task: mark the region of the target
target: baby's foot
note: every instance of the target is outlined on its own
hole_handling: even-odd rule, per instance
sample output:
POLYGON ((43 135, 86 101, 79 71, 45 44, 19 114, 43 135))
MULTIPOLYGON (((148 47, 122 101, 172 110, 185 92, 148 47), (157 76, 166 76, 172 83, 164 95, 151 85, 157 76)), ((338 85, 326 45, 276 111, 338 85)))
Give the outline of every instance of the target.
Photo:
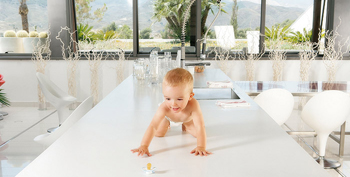
POLYGON ((186 127, 182 124, 182 131, 186 131, 186 127))

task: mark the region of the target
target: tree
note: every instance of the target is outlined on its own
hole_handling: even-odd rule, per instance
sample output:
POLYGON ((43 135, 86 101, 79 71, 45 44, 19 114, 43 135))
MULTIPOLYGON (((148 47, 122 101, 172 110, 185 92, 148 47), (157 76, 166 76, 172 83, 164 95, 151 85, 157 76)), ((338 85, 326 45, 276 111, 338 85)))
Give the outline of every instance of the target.
POLYGON ((96 20, 100 21, 102 20, 104 15, 107 10, 107 7, 105 3, 103 6, 104 7, 98 8, 93 13, 90 13, 91 9, 90 3, 96 1, 94 0, 76 0, 75 2, 76 14, 77 22, 85 24, 89 21, 87 20, 96 20))
POLYGON ((237 20, 238 10, 237 0, 233 0, 232 13, 231 20, 230 22, 234 29, 235 38, 239 37, 237 36, 238 32, 237 30, 238 28, 238 24, 237 20))
POLYGON ((118 28, 117 28, 116 32, 117 32, 116 38, 121 39, 132 39, 132 31, 128 25, 124 25, 122 26, 118 28))
POLYGON ((28 32, 29 32, 28 17, 28 11, 29 13, 28 7, 26 3, 27 0, 19 0, 20 5, 19 10, 19 14, 21 15, 22 23, 22 29, 28 32))
POLYGON ((112 22, 111 24, 106 27, 103 28, 103 32, 112 31, 110 30, 115 31, 116 31, 118 27, 117 26, 115 22, 112 22))
POLYGON ((150 34, 151 36, 152 29, 148 27, 149 28, 146 28, 142 30, 141 29, 140 35, 140 39, 151 39, 150 34))
MULTIPOLYGON (((154 14, 152 18, 158 20, 156 21, 160 21, 164 18, 168 23, 168 28, 170 31, 166 33, 168 34, 174 37, 174 38, 181 39, 181 29, 184 17, 184 13, 185 13, 187 6, 185 5, 189 4, 190 0, 155 0, 154 5, 153 3, 154 14)), ((202 10, 201 15, 202 13, 201 21, 202 25, 201 26, 201 30, 202 36, 204 35, 205 31, 204 27, 210 10, 213 14, 213 6, 218 6, 216 0, 202 0, 202 2, 201 6, 202 10)), ((189 39, 189 25, 187 25, 186 28, 186 41, 190 40, 189 39)), ((221 11, 226 13, 223 9, 221 11)))

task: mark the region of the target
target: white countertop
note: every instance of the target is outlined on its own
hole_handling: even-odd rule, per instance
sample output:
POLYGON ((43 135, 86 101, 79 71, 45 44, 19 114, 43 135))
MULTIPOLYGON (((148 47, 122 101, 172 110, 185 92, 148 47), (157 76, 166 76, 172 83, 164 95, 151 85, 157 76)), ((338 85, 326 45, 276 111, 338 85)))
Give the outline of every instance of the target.
MULTIPOLYGON (((139 146, 142 138, 155 112, 158 105, 163 99, 160 85, 142 86, 130 76, 116 88, 69 130, 22 171, 16 176, 21 177, 85 177, 146 176, 142 170, 148 162, 157 168, 154 175, 167 176, 206 176, 211 177, 215 176, 260 177, 264 176, 269 177, 318 177, 329 176, 327 172, 319 165, 280 127, 245 94, 240 88, 236 88, 236 93, 251 103, 251 107, 240 107, 224 109, 215 105, 215 101, 199 100, 206 126, 207 138, 207 149, 214 153, 208 157, 194 156, 189 152, 196 147, 196 139, 189 134, 181 132, 181 126, 171 128, 164 138, 154 138, 149 148, 152 157, 139 157, 129 151, 139 146)), ((206 69, 204 73, 195 73, 195 87, 205 87, 205 81, 219 81, 230 79, 219 70, 206 69)))

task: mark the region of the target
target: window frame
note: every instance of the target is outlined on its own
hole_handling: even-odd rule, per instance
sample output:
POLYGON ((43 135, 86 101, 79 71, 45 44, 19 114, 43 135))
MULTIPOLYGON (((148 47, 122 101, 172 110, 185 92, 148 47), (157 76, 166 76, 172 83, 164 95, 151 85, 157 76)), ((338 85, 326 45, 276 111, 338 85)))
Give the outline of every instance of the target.
MULTIPOLYGON (((67 26, 72 29, 77 29, 76 19, 75 12, 75 0, 67 0, 60 3, 48 3, 48 21, 50 25, 50 31, 52 32, 51 39, 51 43, 50 48, 52 52, 51 59, 56 60, 62 59, 61 48, 59 47, 60 43, 55 38, 54 32, 60 29, 61 26, 67 26), (56 11, 52 11, 52 9, 63 9, 66 13, 65 17, 57 18, 57 14, 63 14, 56 11)), ((324 19, 326 24, 325 30, 332 30, 334 22, 334 16, 335 0, 314 0, 313 25, 313 29, 312 27, 313 34, 318 34, 319 29, 320 25, 320 18, 324 19), (327 3, 327 15, 325 18, 320 17, 322 3, 327 3), (318 28, 315 28, 316 25, 318 28)), ((150 54, 145 54, 139 53, 139 36, 138 31, 139 27, 138 18, 138 0, 133 0, 133 51, 130 59, 134 59, 140 57, 148 57, 150 54)), ((200 28, 197 27, 201 25, 201 0, 196 0, 196 38, 197 40, 196 45, 196 49, 197 49, 195 54, 186 54, 186 59, 197 59, 200 54, 200 43, 197 39, 201 39, 201 35, 200 28)), ((260 28, 260 33, 265 34, 266 6, 266 0, 261 0, 260 28)), ((8 54, 0 54, 0 59, 31 59, 32 54, 14 53, 8 54)), ((298 57, 299 51, 287 51, 287 57, 298 57)), ((265 40, 263 36, 260 36, 259 45, 260 52, 262 47, 265 40)), ((66 45, 69 43, 69 39, 66 35, 63 39, 66 45)), ((312 42, 316 42, 317 38, 313 36, 312 42)), ((268 56, 269 52, 265 52, 264 57, 268 56)), ((176 53, 171 55, 176 56, 176 53)), ((323 56, 319 54, 318 56, 323 56)))

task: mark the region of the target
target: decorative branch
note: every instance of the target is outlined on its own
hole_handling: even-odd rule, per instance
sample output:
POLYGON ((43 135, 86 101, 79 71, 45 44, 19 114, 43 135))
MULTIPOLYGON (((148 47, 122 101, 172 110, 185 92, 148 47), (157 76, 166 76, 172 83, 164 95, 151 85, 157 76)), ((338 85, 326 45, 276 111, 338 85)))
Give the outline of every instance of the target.
MULTIPOLYGON (((255 79, 255 65, 258 60, 264 55, 265 51, 265 43, 261 48, 261 52, 259 53, 255 53, 252 51, 245 50, 247 51, 245 51, 243 50, 242 54, 239 54, 239 59, 244 61, 246 72, 246 80, 250 81, 254 81, 255 79)), ((253 39, 252 38, 252 43, 251 45, 253 49, 255 43, 254 43, 256 40, 255 36, 252 35, 253 39)))
POLYGON ((336 39, 341 36, 338 32, 338 28, 339 28, 341 24, 341 20, 339 17, 339 24, 334 31, 326 31, 325 34, 325 39, 326 43, 324 51, 323 62, 327 70, 328 74, 328 81, 335 81, 336 74, 338 67, 337 65, 339 61, 343 59, 343 55, 348 52, 342 52, 342 48, 343 49, 345 45, 347 50, 348 49, 350 45, 348 42, 349 41, 349 37, 346 38, 342 44, 343 40, 338 42, 338 44, 336 47, 336 39))
MULTIPOLYGON (((99 93, 98 95, 99 87, 98 83, 99 81, 99 77, 98 73, 102 59, 107 59, 108 57, 108 52, 107 52, 104 50, 93 50, 93 49, 97 47, 91 41, 91 50, 83 52, 84 56, 86 57, 89 62, 91 74, 91 93, 93 97, 93 102, 96 106, 99 101, 99 93)), ((88 35, 83 35, 86 36, 88 35)), ((87 40, 90 41, 92 40, 87 40)))
POLYGON ((274 81, 278 81, 282 80, 282 75, 283 71, 284 63, 287 57, 286 55, 286 51, 280 50, 280 46, 282 46, 282 37, 278 35, 276 40, 270 40, 271 42, 271 50, 268 56, 270 60, 272 60, 273 75, 273 79, 274 81))
MULTIPOLYGON (((47 65, 47 61, 49 61, 51 56, 50 43, 51 41, 49 37, 51 34, 50 30, 48 30, 47 37, 48 38, 42 38, 46 40, 39 40, 36 44, 32 44, 34 45, 34 48, 31 59, 34 63, 36 67, 36 72, 41 72, 39 73, 45 74, 45 69, 47 65)), ((37 87, 38 89, 39 109, 40 110, 46 110, 46 104, 44 96, 38 83, 37 87)))
MULTIPOLYGON (((68 62, 67 65, 68 88, 68 93, 73 96, 77 98, 76 79, 76 73, 78 61, 80 60, 81 56, 79 52, 79 46, 78 42, 74 39, 74 35, 75 36, 77 31, 72 32, 71 33, 70 28, 66 27, 61 27, 61 29, 56 37, 56 39, 60 41, 61 42, 61 46, 62 56, 64 60, 68 62), (67 31, 70 37, 70 41, 68 46, 66 48, 64 43, 60 37, 60 35, 63 31, 67 31)), ((72 104, 73 105, 71 109, 75 109, 76 105, 72 104)))
POLYGON ((231 57, 233 60, 237 57, 234 56, 233 58, 230 54, 230 50, 229 49, 225 49, 220 47, 214 47, 208 54, 215 53, 214 59, 216 60, 214 61, 218 61, 218 65, 221 70, 226 74, 228 73, 229 69, 232 65, 229 64, 228 61, 231 57))
MULTIPOLYGON (((309 81, 309 73, 311 66, 312 63, 315 59, 318 53, 317 49, 319 45, 319 43, 315 43, 307 41, 297 45, 304 51, 300 51, 299 53, 300 61, 300 77, 301 81, 309 81)), ((319 37, 321 34, 320 32, 319 37)))

